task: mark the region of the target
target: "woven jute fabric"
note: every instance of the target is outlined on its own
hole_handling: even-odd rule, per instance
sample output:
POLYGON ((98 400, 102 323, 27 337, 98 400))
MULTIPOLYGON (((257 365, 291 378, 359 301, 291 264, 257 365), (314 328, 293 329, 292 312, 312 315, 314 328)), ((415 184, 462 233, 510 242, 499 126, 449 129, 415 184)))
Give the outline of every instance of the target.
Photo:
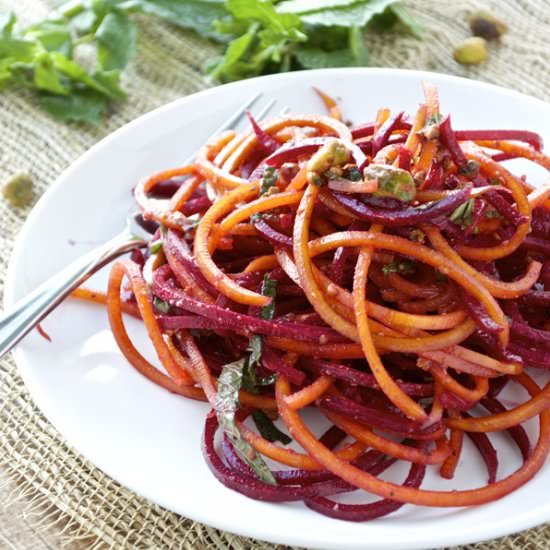
MULTIPOLYGON (((12 361, 7 358, 0 363, 0 488, 5 496, 0 505, 0 517, 12 511, 33 527, 36 537, 19 543, 18 533, 0 530, 0 548, 35 549, 47 547, 141 549, 159 548, 272 549, 281 547, 240 537, 199 524, 165 510, 134 494, 103 474, 68 445, 35 407, 12 361)), ((548 68, 550 25, 550 0, 452 1, 412 0, 406 2, 413 13, 428 28, 424 40, 388 34, 367 38, 372 65, 438 71, 489 81, 550 101, 550 72, 548 68), (490 60, 479 67, 467 68, 457 65, 452 58, 453 47, 469 35, 466 23, 467 13, 482 8, 495 9, 511 29, 500 45, 490 45, 490 60)), ((208 87, 200 72, 204 60, 218 52, 217 47, 195 36, 149 18, 138 19, 140 29, 138 54, 125 73, 123 83, 128 92, 129 101, 117 107, 100 128, 62 125, 52 120, 34 104, 32 98, 20 93, 0 93, 0 183, 15 173, 28 172, 34 179, 37 198, 71 162, 102 137, 135 117, 171 100, 208 87)), ((518 534, 467 547, 479 549, 542 550, 550 547, 550 524, 518 534)), ((0 286, 14 240, 29 210, 14 210, 0 200, 0 286)), ((23 21, 39 20, 48 12, 48 5, 38 0, 0 0, 0 10, 14 9, 23 21)))

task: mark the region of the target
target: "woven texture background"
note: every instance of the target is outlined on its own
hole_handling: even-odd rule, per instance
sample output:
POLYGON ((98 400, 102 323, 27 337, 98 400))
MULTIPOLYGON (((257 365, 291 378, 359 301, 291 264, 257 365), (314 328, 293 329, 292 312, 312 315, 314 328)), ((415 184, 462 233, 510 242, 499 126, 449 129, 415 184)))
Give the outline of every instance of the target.
MULTIPOLYGON (((33 404, 11 359, 0 362, 0 485, 7 496, 0 504, 0 515, 15 511, 38 533, 35 540, 26 540, 24 547, 16 543, 18 534, 0 530, 0 548, 34 549, 61 546, 72 549, 89 548, 207 548, 241 550, 246 548, 273 549, 280 547, 243 538, 201 525, 164 510, 118 485, 69 447, 33 404)), ((550 0, 475 0, 464 1, 412 0, 405 3, 429 30, 423 41, 401 36, 369 37, 371 65, 433 70, 489 81, 550 101, 550 72, 548 68, 550 25, 550 0), (497 9, 501 18, 509 23, 511 30, 500 46, 490 46, 490 60, 480 67, 468 69, 455 64, 451 54, 454 45, 469 35, 465 19, 469 12, 481 7, 497 9)), ((203 61, 218 51, 215 47, 199 38, 148 18, 141 21, 138 54, 123 77, 130 100, 115 111, 100 129, 59 125, 38 109, 29 97, 8 93, 0 93, 0 183, 21 170, 33 174, 37 198, 63 169, 100 138, 137 116, 174 99, 207 87, 199 71, 203 61)), ((550 524, 512 536, 468 547, 479 549, 540 550, 550 548, 550 524)), ((0 199, 0 286, 15 236, 29 211, 11 209, 0 199)), ((39 0, 0 0, 0 10, 14 9, 23 20, 36 20, 47 14, 47 5, 39 0)))

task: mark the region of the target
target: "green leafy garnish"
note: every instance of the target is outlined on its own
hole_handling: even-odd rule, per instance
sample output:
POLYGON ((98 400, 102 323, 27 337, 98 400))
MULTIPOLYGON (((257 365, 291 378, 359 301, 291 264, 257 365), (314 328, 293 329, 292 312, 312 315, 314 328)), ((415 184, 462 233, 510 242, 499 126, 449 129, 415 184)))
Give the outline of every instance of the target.
POLYGON ((473 221, 474 199, 470 198, 465 202, 458 207, 450 214, 449 219, 454 222, 464 227, 472 225, 473 221))
POLYGON ((261 180, 260 187, 260 196, 263 196, 269 192, 276 184, 278 180, 279 175, 278 170, 274 167, 268 166, 265 170, 261 180))
POLYGON ((279 441, 285 445, 289 444, 292 440, 291 438, 280 430, 276 426, 266 413, 260 410, 257 410, 252 413, 252 417, 261 436, 271 442, 275 442, 279 441))
POLYGON ((159 252, 162 248, 163 244, 161 239, 158 240, 154 242, 149 245, 149 249, 151 254, 155 254, 159 252))
POLYGON ((409 260, 398 261, 392 262, 383 266, 382 270, 385 275, 392 273, 398 273, 404 275, 414 273, 414 262, 409 260))
POLYGON ((378 189, 375 194, 378 196, 387 196, 395 198, 405 202, 412 201, 416 194, 416 187, 415 182, 410 172, 396 167, 392 165, 380 164, 370 164, 364 170, 364 178, 378 181, 378 189))
POLYGON ((275 310, 275 300, 277 289, 277 281, 273 279, 270 279, 267 273, 264 277, 261 291, 262 295, 271 298, 271 301, 266 305, 261 308, 260 315, 261 318, 267 320, 272 320, 274 316, 275 310))
POLYGON ((0 88, 25 88, 34 92, 40 105, 58 120, 99 124, 112 103, 125 100, 126 96, 119 84, 121 73, 135 54, 138 30, 133 20, 133 14, 142 14, 162 18, 176 26, 191 30, 207 38, 223 44, 223 54, 206 62, 205 70, 211 79, 223 82, 274 72, 285 72, 293 69, 344 66, 365 66, 369 60, 364 38, 367 32, 392 30, 419 35, 420 27, 396 0, 210 0, 71 0, 60 3, 46 19, 25 27, 19 27, 14 13, 0 14, 0 88), (95 52, 95 58, 91 64, 84 66, 79 63, 79 48, 83 45, 95 52))
POLYGON ((461 175, 469 176, 469 177, 477 175, 479 172, 479 163, 473 160, 469 160, 461 166, 459 166, 458 171, 461 175))
POLYGON ((169 313, 170 309, 170 305, 166 302, 155 296, 153 302, 155 308, 162 313, 166 314, 169 313))
MULTIPOLYGON (((243 386, 248 390, 257 394, 257 385, 270 385, 274 380, 271 376, 266 380, 258 379, 255 367, 260 363, 264 341, 261 335, 255 334, 250 339, 249 346, 250 354, 243 368, 243 386)), ((263 295, 271 298, 271 302, 260 309, 260 318, 267 320, 273 319, 275 308, 275 301, 277 281, 272 279, 266 274, 264 277, 261 291, 263 295)))
POLYGON ((238 398, 239 391, 242 385, 243 369, 247 359, 243 359, 225 365, 218 379, 218 389, 215 406, 216 414, 221 427, 230 440, 239 456, 252 468, 260 480, 276 486, 276 480, 263 459, 242 436, 235 422, 235 415, 240 405, 238 398))

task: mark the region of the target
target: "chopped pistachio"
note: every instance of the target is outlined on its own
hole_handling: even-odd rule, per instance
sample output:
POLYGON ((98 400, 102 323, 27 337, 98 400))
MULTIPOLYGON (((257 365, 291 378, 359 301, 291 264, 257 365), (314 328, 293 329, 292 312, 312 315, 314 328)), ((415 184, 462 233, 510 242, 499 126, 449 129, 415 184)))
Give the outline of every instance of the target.
POLYGON ((378 196, 386 196, 393 197, 406 202, 412 201, 416 193, 416 187, 415 182, 411 174, 407 171, 391 165, 370 163, 364 170, 364 178, 367 180, 378 180, 378 190, 375 194, 378 196))
POLYGON ((490 13, 486 11, 480 10, 480 11, 473 12, 469 18, 469 24, 473 35, 481 37, 487 40, 499 39, 504 34, 508 31, 508 26, 490 13))
POLYGON ((277 183, 279 177, 279 173, 277 169, 268 165, 265 170, 261 180, 260 189, 260 196, 268 194, 271 190, 277 183))
POLYGON ((333 166, 342 166, 349 162, 351 156, 350 153, 343 143, 335 140, 326 143, 311 157, 308 163, 307 168, 309 172, 314 172, 321 174, 325 172, 333 166))
POLYGON ((414 263, 409 260, 402 260, 404 261, 392 262, 387 264, 382 267, 382 272, 386 275, 393 273, 398 273, 404 275, 414 273, 414 263))
POLYGON ((453 56, 458 63, 465 65, 476 65, 481 63, 487 59, 487 52, 485 39, 475 36, 477 37, 472 37, 465 40, 454 49, 453 56))
POLYGON ((5 183, 2 189, 3 197, 12 207, 21 208, 30 204, 33 197, 33 182, 30 176, 26 174, 16 174, 5 183))

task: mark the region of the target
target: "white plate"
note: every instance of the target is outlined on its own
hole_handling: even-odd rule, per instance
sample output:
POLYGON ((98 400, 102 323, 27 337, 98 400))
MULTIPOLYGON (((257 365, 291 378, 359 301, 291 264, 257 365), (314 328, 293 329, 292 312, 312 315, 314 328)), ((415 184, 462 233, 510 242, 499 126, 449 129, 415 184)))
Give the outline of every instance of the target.
MULTIPOLYGON (((68 300, 43 323, 53 340, 51 344, 32 333, 14 352, 17 365, 35 401, 68 442, 102 470, 127 487, 161 505, 190 518, 229 531, 274 542, 321 548, 387 549, 422 548, 465 543, 507 534, 550 519, 550 464, 546 465, 536 478, 510 496, 491 504, 471 509, 435 509, 406 506, 393 515, 368 523, 358 524, 325 518, 298 504, 272 504, 257 502, 224 488, 210 473, 200 453, 200 437, 207 406, 169 394, 143 378, 125 362, 110 334, 105 312, 99 307, 68 300)), ((89 150, 54 183, 31 213, 17 241, 6 279, 6 307, 70 260, 115 234, 123 225, 126 213, 132 206, 130 190, 139 179, 155 171, 179 164, 213 129, 246 98, 260 90, 298 112, 324 112, 319 98, 311 91, 313 85, 342 100, 344 116, 357 122, 372 120, 379 106, 413 112, 422 100, 421 81, 427 79, 439 87, 443 111, 452 113, 455 128, 525 128, 536 131, 550 139, 550 106, 532 98, 486 84, 437 74, 379 69, 344 69, 293 73, 260 78, 212 89, 171 103, 128 124, 89 150)), ((442 481, 435 472, 426 481, 431 488, 465 488, 486 483, 486 474, 479 458, 469 447, 454 481, 442 481)), ((500 476, 519 466, 518 453, 502 439, 507 450, 502 454, 500 476)), ((139 321, 129 320, 130 332, 154 360, 139 321)), ((96 288, 104 287, 105 275, 93 281, 96 288)), ((543 176, 534 170, 535 179, 543 176)))

